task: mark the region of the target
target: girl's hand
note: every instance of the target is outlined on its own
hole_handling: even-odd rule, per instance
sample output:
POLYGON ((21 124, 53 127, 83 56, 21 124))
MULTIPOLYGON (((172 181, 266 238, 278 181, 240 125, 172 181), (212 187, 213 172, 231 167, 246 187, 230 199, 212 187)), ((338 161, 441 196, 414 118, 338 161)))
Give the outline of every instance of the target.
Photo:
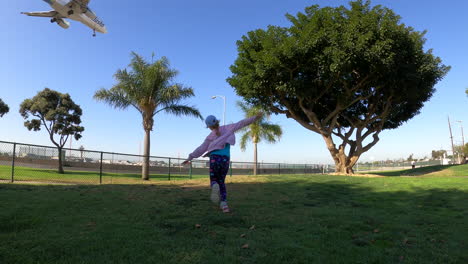
POLYGON ((191 162, 188 160, 186 160, 180 164, 185 165, 186 165, 191 162))

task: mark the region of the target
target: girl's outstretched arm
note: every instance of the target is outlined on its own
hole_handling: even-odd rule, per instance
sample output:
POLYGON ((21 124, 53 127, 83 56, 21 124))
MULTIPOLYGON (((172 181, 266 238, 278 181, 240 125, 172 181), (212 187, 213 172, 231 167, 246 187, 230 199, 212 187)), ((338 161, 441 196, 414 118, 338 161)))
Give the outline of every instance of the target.
POLYGON ((201 157, 200 156, 204 153, 205 153, 211 141, 208 137, 207 137, 202 144, 198 147, 191 153, 189 155, 187 159, 183 164, 187 164, 188 162, 189 161, 195 158, 201 157))
POLYGON ((236 123, 228 125, 226 125, 226 128, 234 132, 260 119, 263 115, 263 113, 260 113, 252 117, 244 119, 236 123))

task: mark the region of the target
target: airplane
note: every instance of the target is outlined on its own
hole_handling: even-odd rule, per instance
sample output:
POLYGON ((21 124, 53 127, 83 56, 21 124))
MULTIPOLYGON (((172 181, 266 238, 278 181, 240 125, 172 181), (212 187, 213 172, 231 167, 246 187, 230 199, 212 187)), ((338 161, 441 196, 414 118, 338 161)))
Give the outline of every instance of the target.
POLYGON ((107 30, 102 20, 99 19, 95 14, 88 6, 89 0, 42 0, 49 4, 54 10, 43 12, 21 12, 21 13, 29 16, 46 17, 51 17, 50 23, 56 23, 60 26, 65 29, 69 28, 70 23, 63 18, 71 19, 82 23, 89 27, 93 30, 93 36, 96 36, 96 31, 103 33, 107 33, 107 30))

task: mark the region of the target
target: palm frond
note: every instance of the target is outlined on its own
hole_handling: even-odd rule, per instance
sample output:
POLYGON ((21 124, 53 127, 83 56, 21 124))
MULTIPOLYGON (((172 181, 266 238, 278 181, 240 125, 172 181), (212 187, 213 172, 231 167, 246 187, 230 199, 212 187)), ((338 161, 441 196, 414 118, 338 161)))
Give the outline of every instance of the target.
POLYGON ((246 146, 249 141, 251 141, 251 137, 249 133, 247 132, 248 133, 244 133, 241 138, 240 143, 240 147, 242 151, 245 151, 246 150, 246 146))
POLYGON ((177 71, 173 70, 169 68, 169 63, 167 59, 163 57, 150 66, 147 70, 144 86, 147 93, 150 97, 155 99, 160 98, 166 89, 171 86, 171 83, 177 74, 177 71))
POLYGON ((139 101, 142 97, 145 97, 145 95, 141 90, 141 82, 140 78, 136 77, 134 73, 133 72, 129 72, 125 69, 119 69, 114 75, 115 78, 118 82, 117 86, 119 87, 129 100, 135 103, 139 101))
POLYGON ((186 88, 179 84, 174 84, 160 91, 159 98, 158 96, 159 103, 165 106, 166 106, 179 103, 181 100, 194 96, 194 93, 192 88, 186 88))
POLYGON ((190 116, 197 117, 203 120, 203 118, 200 113, 199 110, 191 106, 183 105, 170 105, 155 112, 154 115, 162 111, 178 116, 190 116))
POLYGON ((145 61, 143 57, 138 54, 134 52, 131 53, 132 57, 129 66, 135 75, 138 76, 144 77, 144 73, 147 68, 148 68, 149 64, 145 61))
POLYGON ((95 100, 102 101, 117 109, 125 109, 130 105, 132 105, 131 101, 128 98, 123 90, 118 88, 118 86, 114 86, 114 87, 108 90, 102 88, 95 93, 94 98, 95 100))
POLYGON ((261 130, 260 131, 259 138, 264 139, 269 143, 273 143, 278 142, 282 135, 282 130, 280 126, 278 125, 265 122, 260 123, 261 130))

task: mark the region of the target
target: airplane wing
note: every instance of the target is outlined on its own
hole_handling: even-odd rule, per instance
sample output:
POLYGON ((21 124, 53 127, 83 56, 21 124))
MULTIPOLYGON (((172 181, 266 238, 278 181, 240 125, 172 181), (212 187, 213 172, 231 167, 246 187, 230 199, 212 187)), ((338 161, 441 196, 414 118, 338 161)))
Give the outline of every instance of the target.
POLYGON ((46 17, 55 17, 58 13, 57 11, 51 10, 53 11, 41 12, 21 12, 21 14, 24 14, 29 16, 46 17))

